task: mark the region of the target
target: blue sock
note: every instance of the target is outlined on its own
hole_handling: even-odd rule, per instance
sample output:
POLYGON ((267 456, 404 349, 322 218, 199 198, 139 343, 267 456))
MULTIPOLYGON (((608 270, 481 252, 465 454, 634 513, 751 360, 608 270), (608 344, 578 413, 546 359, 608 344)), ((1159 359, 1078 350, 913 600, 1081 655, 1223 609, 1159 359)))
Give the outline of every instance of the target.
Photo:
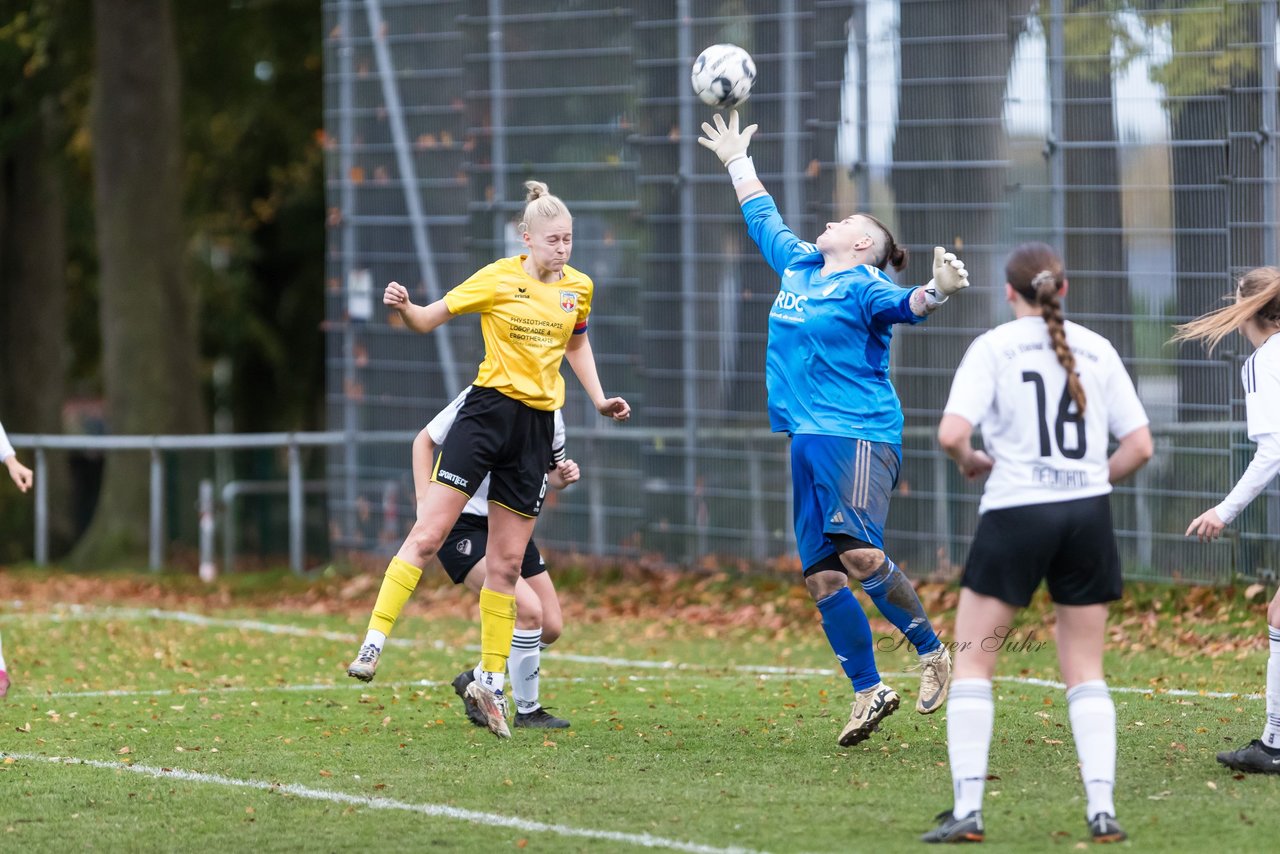
POLYGON ((887 556, 884 563, 869 577, 861 582, 864 590, 872 599, 881 613, 903 633, 919 655, 934 651, 940 646, 940 642, 924 612, 922 605, 911 583, 892 561, 887 556))
POLYGON ((824 598, 816 603, 822 617, 822 624, 831 646, 856 691, 865 690, 879 684, 880 677, 876 668, 872 646, 872 635, 866 615, 848 587, 843 587, 835 593, 824 598))

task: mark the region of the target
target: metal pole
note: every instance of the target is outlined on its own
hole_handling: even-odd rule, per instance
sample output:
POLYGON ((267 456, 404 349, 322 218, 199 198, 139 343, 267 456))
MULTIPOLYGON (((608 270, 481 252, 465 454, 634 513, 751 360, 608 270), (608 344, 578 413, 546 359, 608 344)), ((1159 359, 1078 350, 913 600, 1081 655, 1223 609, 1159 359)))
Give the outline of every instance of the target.
POLYGON ((1263 257, 1266 263, 1273 263, 1277 255, 1277 228, 1280 224, 1277 220, 1277 157, 1276 134, 1280 132, 1277 101, 1278 83, 1276 33, 1278 16, 1276 0, 1269 0, 1261 4, 1261 59, 1260 63, 1262 122, 1260 137, 1262 176, 1264 182, 1263 199, 1263 257))
POLYGON ((224 485, 222 491, 222 498, 224 518, 223 533, 223 546, 224 550, 223 567, 226 574, 234 573, 236 533, 236 499, 240 489, 240 483, 235 480, 224 485))
MULTIPOLYGON (((385 37, 387 31, 381 11, 380 0, 365 0, 370 34, 401 180, 401 185, 412 227, 412 234, 421 274, 428 298, 433 303, 443 295, 437 273, 418 186, 418 179, 412 155, 412 147, 406 127, 395 71, 385 37)), ((450 338, 445 328, 435 330, 432 336, 438 350, 444 382, 451 393, 459 387, 458 373, 450 338)))
POLYGON ((216 579, 217 571, 214 553, 215 517, 214 484, 210 479, 202 479, 199 484, 199 499, 198 503, 199 521, 199 549, 200 553, 198 575, 203 582, 210 583, 216 579))
POLYGON ((858 110, 856 121, 858 156, 854 178, 857 195, 856 204, 860 210, 869 209, 871 199, 868 107, 869 87, 868 79, 869 67, 868 55, 869 39, 866 0, 860 0, 855 4, 852 25, 856 45, 857 67, 857 96, 858 110))
POLYGON ((803 220, 801 176, 801 133, 799 67, 800 51, 796 6, 795 0, 783 0, 781 7, 782 15, 780 33, 783 56, 782 68, 783 122, 783 216, 794 231, 806 235, 808 231, 803 220))
POLYGON ((944 454, 935 451, 933 455, 934 501, 934 520, 933 525, 938 536, 939 552, 947 556, 948 564, 950 560, 952 542, 950 520, 947 502, 947 474, 950 460, 944 454))
POLYGON ((767 559, 767 534, 765 528, 765 518, 763 510, 763 480, 760 459, 752 443, 748 442, 746 446, 747 453, 749 490, 751 494, 749 520, 750 528, 751 555, 754 560, 761 561, 767 559))
POLYGON ((34 474, 35 502, 35 565, 42 567, 48 565, 49 547, 48 487, 48 468, 46 451, 37 445, 34 456, 35 470, 34 474))
POLYGON ((292 572, 301 576, 304 572, 305 553, 304 549, 305 515, 303 487, 299 446, 295 441, 291 441, 288 446, 287 456, 288 460, 288 485, 289 495, 288 502, 290 565, 292 572))
POLYGON ((1065 163, 1064 152, 1060 145, 1065 135, 1065 91, 1066 87, 1065 66, 1064 0, 1051 0, 1050 7, 1047 60, 1049 89, 1051 126, 1045 150, 1050 161, 1051 185, 1051 225, 1052 241, 1061 252, 1065 244, 1065 182, 1065 163))
MULTIPOLYGON (((354 133, 352 112, 354 101, 354 50, 351 14, 351 0, 341 0, 339 8, 339 24, 341 36, 339 51, 340 80, 339 91, 339 150, 341 198, 341 237, 342 245, 340 263, 342 288, 349 288, 356 255, 356 229, 353 223, 356 210, 356 193, 351 177, 354 164, 354 133)), ((358 422, 357 403, 351 395, 356 383, 355 356, 355 322, 348 316, 343 326, 343 429, 347 437, 342 450, 343 455, 342 532, 349 541, 354 542, 357 527, 355 515, 357 492, 358 449, 355 439, 358 422)), ((224 564, 226 572, 231 572, 231 555, 227 554, 224 564)), ((235 524, 229 517, 228 524, 235 524)))
POLYGON ((585 441, 587 491, 588 505, 589 537, 591 553, 597 557, 605 554, 605 515, 604 511, 606 500, 597 440, 589 437, 585 441))
POLYGON ((502 204, 505 200, 507 164, 507 128, 505 114, 505 103, 506 95, 503 26, 503 0, 489 0, 489 29, 490 115, 492 147, 491 153, 493 202, 493 229, 495 254, 505 255, 505 236, 506 216, 502 204))
MULTIPOLYGON (((696 300, 697 252, 696 204, 694 177, 697 173, 694 159, 698 133, 695 115, 695 96, 689 86, 679 86, 679 139, 681 292, 684 309, 681 313, 683 378, 682 389, 684 440, 684 482, 686 517, 689 523, 697 525, 697 499, 695 495, 697 464, 697 352, 696 345, 698 305, 696 300)), ((679 22, 677 49, 681 69, 691 67, 694 57, 690 0, 678 0, 677 11, 679 22)), ((705 537, 699 527, 699 534, 685 554, 691 560, 705 551, 705 537)))
POLYGON ((153 447, 150 453, 150 509, 149 532, 149 568, 154 572, 160 571, 163 563, 163 534, 164 514, 163 510, 164 492, 163 478, 164 474, 162 453, 153 447))

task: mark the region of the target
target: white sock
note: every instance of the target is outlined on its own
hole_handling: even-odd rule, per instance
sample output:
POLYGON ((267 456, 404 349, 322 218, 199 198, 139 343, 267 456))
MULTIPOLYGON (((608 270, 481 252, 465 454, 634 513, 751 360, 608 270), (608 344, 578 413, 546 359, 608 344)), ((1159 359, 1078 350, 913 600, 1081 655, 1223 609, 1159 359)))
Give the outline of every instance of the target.
POLYGON ((537 710, 540 706, 539 699, 539 679, 542 629, 522 629, 516 628, 513 634, 511 654, 507 661, 512 683, 512 694, 515 699, 517 712, 527 714, 537 710))
MULTIPOLYGON (((1280 749, 1280 627, 1268 626, 1270 653, 1267 666, 1266 695, 1266 707, 1267 719, 1262 738, 1263 745, 1275 749, 1280 749)), ((0 667, 4 666, 0 659, 0 667)))
POLYGON ((0 671, 7 670, 4 660, 3 656, 2 641, 0 641, 0 671))
POLYGON ((477 664, 473 671, 475 680, 497 694, 503 693, 505 674, 501 672, 494 672, 484 671, 481 664, 477 664))
POLYGON ((994 707, 991 680, 970 678, 953 680, 947 702, 947 736, 955 802, 953 814, 960 819, 981 809, 987 771, 989 749, 993 731, 994 707))
POLYGON ((1076 685, 1067 691, 1068 712, 1079 760, 1087 798, 1086 818, 1091 819, 1100 813, 1115 815, 1113 796, 1116 760, 1116 725, 1115 708, 1104 680, 1091 680, 1076 685))
POLYGON ((386 635, 379 631, 370 629, 367 633, 363 645, 367 645, 371 644, 377 647, 380 653, 383 649, 386 641, 386 635))

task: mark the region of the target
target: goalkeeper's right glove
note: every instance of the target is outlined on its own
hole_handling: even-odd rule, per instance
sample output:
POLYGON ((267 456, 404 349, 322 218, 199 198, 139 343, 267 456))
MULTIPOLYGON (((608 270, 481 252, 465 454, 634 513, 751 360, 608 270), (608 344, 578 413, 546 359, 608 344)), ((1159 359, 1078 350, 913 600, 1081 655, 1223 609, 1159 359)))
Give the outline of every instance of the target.
POLYGON ((934 305, 944 303, 950 295, 969 286, 968 272, 962 260, 958 259, 954 253, 947 252, 943 247, 935 246, 932 270, 934 276, 925 287, 926 299, 934 305))
POLYGON ((750 140, 758 128, 755 123, 739 131, 739 119, 736 109, 731 113, 727 127, 722 115, 718 113, 714 116, 715 127, 704 121, 701 126, 705 137, 699 137, 698 142, 715 153, 724 165, 728 166, 731 162, 745 157, 750 140))

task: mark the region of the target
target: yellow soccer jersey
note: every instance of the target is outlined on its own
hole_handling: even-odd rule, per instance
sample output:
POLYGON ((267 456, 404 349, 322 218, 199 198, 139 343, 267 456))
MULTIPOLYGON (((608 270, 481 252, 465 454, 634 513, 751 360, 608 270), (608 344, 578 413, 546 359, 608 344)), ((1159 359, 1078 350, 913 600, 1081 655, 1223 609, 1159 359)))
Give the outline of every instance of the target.
POLYGON ((486 354, 473 385, 492 388, 537 410, 554 411, 564 405, 565 385, 559 369, 571 335, 586 333, 594 286, 589 277, 566 264, 561 280, 546 284, 528 275, 522 265, 523 255, 501 259, 483 268, 444 295, 444 301, 451 314, 480 313, 486 354))

